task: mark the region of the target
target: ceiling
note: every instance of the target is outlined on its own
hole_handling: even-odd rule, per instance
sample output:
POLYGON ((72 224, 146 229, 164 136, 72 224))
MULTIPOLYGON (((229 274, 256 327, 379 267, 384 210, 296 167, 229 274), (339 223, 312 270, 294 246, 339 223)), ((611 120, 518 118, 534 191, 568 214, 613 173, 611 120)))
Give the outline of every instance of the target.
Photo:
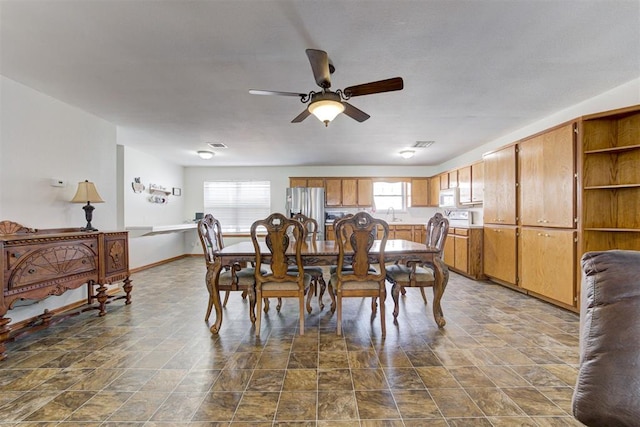
POLYGON ((118 142, 185 166, 392 165, 437 165, 568 107, 640 77, 640 0, 549 0, 299 1, 235 0, 183 1, 107 0, 0 1, 0 74, 118 125, 118 142), (312 115, 301 123, 290 123, 305 107, 297 97, 249 95, 250 89, 308 93, 317 89, 305 48, 326 50, 337 70, 332 76, 332 90, 397 76, 404 77, 404 90, 353 98, 348 102, 372 116, 361 124, 341 114, 327 128, 312 115), (431 147, 419 149, 413 159, 403 160, 397 153, 419 141, 436 141, 431 147), (195 153, 208 148, 207 142, 226 144, 212 160, 200 160, 195 153))

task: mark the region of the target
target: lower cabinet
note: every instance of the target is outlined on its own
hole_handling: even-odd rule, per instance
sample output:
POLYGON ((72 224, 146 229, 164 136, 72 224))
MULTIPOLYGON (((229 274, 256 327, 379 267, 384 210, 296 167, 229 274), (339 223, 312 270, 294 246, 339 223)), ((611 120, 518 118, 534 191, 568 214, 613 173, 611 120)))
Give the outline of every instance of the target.
POLYGON ((444 247, 443 259, 446 265, 452 270, 474 279, 480 279, 484 277, 482 261, 483 257, 483 232, 482 228, 450 228, 444 247))
POLYGON ((516 286, 517 282, 517 228, 514 226, 506 226, 492 225, 484 224, 483 255, 483 266, 484 274, 490 278, 502 283, 516 286))
POLYGON ((570 307, 577 307, 576 294, 576 269, 574 268, 576 260, 576 231, 571 229, 562 230, 556 229, 528 228, 522 228, 519 243, 519 253, 520 287, 526 290, 570 307))

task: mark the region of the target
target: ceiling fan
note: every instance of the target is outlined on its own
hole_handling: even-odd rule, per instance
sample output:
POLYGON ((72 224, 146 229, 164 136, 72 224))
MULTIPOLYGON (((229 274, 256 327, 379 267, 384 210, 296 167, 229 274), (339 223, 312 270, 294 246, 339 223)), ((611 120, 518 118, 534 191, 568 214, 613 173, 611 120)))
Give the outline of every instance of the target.
POLYGON ((347 87, 342 90, 330 91, 331 84, 330 75, 336 70, 325 51, 313 49, 306 49, 306 53, 309 59, 316 83, 322 90, 318 92, 301 93, 258 90, 249 90, 250 94, 261 95, 295 96, 300 98, 302 103, 308 103, 308 107, 292 120, 292 124, 301 122, 312 113, 327 126, 338 114, 343 113, 361 123, 371 116, 347 102, 352 97, 399 90, 403 90, 403 79, 398 77, 347 87))

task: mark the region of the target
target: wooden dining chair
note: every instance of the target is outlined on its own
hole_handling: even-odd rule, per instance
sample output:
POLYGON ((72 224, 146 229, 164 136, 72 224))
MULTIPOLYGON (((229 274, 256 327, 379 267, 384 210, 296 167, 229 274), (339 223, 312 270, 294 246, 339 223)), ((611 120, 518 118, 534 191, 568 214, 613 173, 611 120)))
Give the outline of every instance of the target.
MULTIPOLYGON (((310 301, 313 295, 318 295, 318 291, 320 292, 320 296, 318 302, 321 311, 324 307, 322 297, 326 288, 326 283, 323 276, 323 269, 318 266, 304 266, 304 272, 311 276, 311 292, 309 292, 307 302, 307 309, 310 314, 311 310, 310 301)), ((301 214, 294 214, 293 219, 300 221, 303 227, 303 232, 302 236, 293 235, 297 239, 302 238, 306 245, 312 245, 317 241, 318 225, 316 220, 301 214)), ((295 271, 298 267, 290 265, 289 269, 295 271)))
POLYGON ((247 268, 241 268, 240 264, 228 265, 222 265, 217 254, 224 246, 223 242, 220 222, 210 214, 206 214, 198 223, 197 230, 204 253, 207 269, 205 280, 209 296, 207 311, 205 317, 205 322, 209 319, 216 295, 219 301, 219 291, 226 291, 223 307, 226 305, 230 291, 240 291, 249 296, 250 308, 250 320, 255 323, 255 300, 253 300, 255 279, 255 269, 251 267, 247 268))
POLYGON ((300 335, 304 335, 305 299, 305 294, 309 292, 311 277, 304 272, 301 254, 304 242, 301 238, 293 239, 292 235, 302 236, 304 232, 302 224, 298 220, 290 219, 279 213, 274 213, 265 219, 256 221, 251 225, 251 237, 256 255, 255 282, 255 296, 257 303, 256 335, 260 335, 262 310, 261 311, 262 298, 298 298, 299 302, 300 335), (289 270, 287 251, 292 245, 295 256, 296 271, 289 270), (264 239, 266 250, 260 244, 258 230, 265 228, 267 233, 264 239), (263 264, 268 264, 270 272, 266 273, 261 268, 263 264))
POLYGON ((428 222, 426 228, 426 245, 431 248, 436 248, 438 253, 434 263, 422 263, 410 260, 404 265, 397 263, 386 267, 387 280, 392 284, 392 295, 395 305, 393 315, 396 320, 399 313, 399 306, 398 302, 400 293, 404 293, 404 287, 419 287, 425 304, 427 304, 427 299, 424 291, 424 287, 432 287, 434 295, 433 308, 434 317, 438 326, 443 327, 445 322, 440 303, 448 281, 448 271, 442 260, 442 254, 449 227, 448 219, 440 213, 436 213, 428 222), (444 278, 441 282, 436 281, 436 268, 441 269, 444 278))
POLYGON ((383 220, 374 218, 366 212, 360 212, 351 217, 338 221, 335 225, 335 230, 338 247, 338 259, 337 266, 346 266, 346 268, 336 268, 335 273, 331 275, 331 285, 335 292, 337 307, 337 334, 342 336, 342 299, 346 297, 372 297, 372 314, 376 312, 376 299, 380 299, 380 311, 381 331, 383 338, 386 334, 385 315, 384 303, 386 298, 384 251, 389 232, 388 224, 383 220), (370 258, 370 251, 375 240, 373 232, 377 228, 382 231, 379 239, 380 247, 379 253, 375 259, 370 258), (380 270, 372 270, 372 263, 381 266, 380 270))

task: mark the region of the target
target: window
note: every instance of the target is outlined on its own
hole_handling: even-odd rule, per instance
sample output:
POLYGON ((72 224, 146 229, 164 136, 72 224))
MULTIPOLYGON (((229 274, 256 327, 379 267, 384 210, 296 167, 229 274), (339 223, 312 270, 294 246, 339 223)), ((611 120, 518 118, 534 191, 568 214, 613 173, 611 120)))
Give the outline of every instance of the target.
POLYGON ((213 182, 204 182, 204 211, 211 214, 220 221, 223 232, 249 232, 254 221, 267 217, 271 212, 270 181, 215 181, 213 182))
POLYGON ((396 212, 406 211, 407 207, 410 206, 410 183, 400 181, 396 182, 373 182, 373 194, 375 207, 379 212, 388 210, 392 208, 396 212))

